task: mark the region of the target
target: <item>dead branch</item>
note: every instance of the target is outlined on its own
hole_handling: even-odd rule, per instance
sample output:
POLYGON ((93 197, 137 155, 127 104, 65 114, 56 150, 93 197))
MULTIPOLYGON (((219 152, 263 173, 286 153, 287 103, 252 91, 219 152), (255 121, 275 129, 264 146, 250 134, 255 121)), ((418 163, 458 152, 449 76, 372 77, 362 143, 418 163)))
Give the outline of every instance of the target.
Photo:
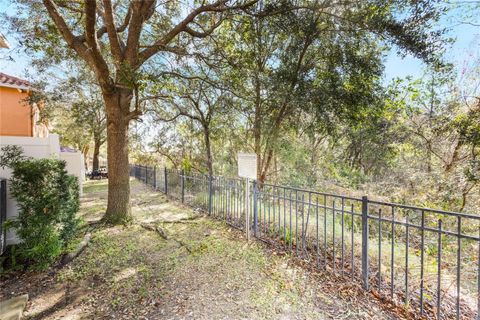
POLYGON ((156 226, 151 224, 141 223, 140 226, 150 231, 153 231, 157 233, 165 240, 169 240, 167 233, 161 228, 158 226, 156 226))

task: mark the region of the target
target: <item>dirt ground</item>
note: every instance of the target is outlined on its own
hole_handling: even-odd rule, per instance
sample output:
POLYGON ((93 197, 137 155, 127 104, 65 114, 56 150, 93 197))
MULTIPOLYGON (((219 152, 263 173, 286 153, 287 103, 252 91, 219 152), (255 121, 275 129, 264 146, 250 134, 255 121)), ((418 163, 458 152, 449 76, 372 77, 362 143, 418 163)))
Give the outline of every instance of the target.
MULTIPOLYGON (((30 298, 25 314, 27 319, 394 319, 395 315, 388 307, 360 289, 343 281, 301 268, 291 257, 277 252, 256 241, 247 242, 241 232, 180 205, 132 180, 132 207, 135 223, 127 227, 110 227, 99 225, 93 230, 90 244, 80 256, 59 270, 52 269, 42 272, 12 273, 1 275, 0 300, 28 292, 30 298), (164 234, 146 228, 141 225, 159 226, 164 234)), ((87 182, 82 200, 81 215, 85 221, 93 221, 100 218, 106 207, 106 181, 87 182)))

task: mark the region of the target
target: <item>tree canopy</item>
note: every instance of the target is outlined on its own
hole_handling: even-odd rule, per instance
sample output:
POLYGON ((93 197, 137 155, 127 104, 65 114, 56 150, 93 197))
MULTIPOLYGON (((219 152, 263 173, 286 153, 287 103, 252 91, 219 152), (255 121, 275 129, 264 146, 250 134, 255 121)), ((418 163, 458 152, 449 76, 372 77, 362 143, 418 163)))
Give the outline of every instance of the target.
POLYGON ((105 219, 109 222, 122 223, 130 220, 128 167, 129 123, 148 111, 154 99, 165 100, 154 110, 164 116, 170 106, 177 104, 177 111, 185 110, 190 102, 196 113, 180 112, 192 120, 204 117, 199 123, 204 129, 204 142, 208 144, 209 134, 205 134, 206 122, 210 127, 214 117, 211 108, 230 108, 228 122, 238 117, 250 125, 243 126, 245 147, 253 142, 253 150, 259 157, 259 181, 267 178, 285 136, 303 131, 301 124, 309 123, 311 137, 337 131, 340 123, 363 121, 385 108, 380 80, 382 72, 382 51, 384 45, 394 45, 401 54, 410 53, 431 64, 442 64, 438 54, 442 47, 442 30, 435 29, 434 24, 444 11, 441 1, 433 0, 410 1, 406 0, 344 2, 331 0, 319 1, 286 0, 278 1, 236 0, 165 2, 151 0, 128 1, 96 0, 76 1, 54 0, 32 1, 16 0, 18 14, 9 18, 10 25, 22 34, 24 48, 40 57, 34 63, 40 67, 76 63, 90 69, 100 90, 107 122, 107 149, 109 173, 109 201, 105 219), (188 90, 210 91, 197 102, 181 98, 178 85, 189 77, 200 77, 205 80, 188 84, 188 90), (208 106, 208 110, 199 107, 200 100, 208 106), (224 97, 228 94, 228 107, 224 97))

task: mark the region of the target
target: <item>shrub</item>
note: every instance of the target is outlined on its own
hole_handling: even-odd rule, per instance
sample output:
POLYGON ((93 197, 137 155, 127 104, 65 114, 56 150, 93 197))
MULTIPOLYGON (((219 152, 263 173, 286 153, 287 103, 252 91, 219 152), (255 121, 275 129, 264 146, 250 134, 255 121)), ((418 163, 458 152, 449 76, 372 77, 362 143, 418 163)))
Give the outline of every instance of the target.
POLYGON ((64 161, 53 159, 34 159, 25 157, 12 146, 2 148, 3 155, 0 159, 0 167, 8 166, 13 170, 10 182, 10 190, 12 195, 17 201, 19 214, 17 219, 8 221, 7 226, 15 230, 21 242, 14 251, 17 256, 15 260, 19 259, 29 266, 36 269, 42 269, 47 267, 59 256, 75 235, 78 224, 77 214, 79 207, 79 190, 77 178, 67 174, 64 161))

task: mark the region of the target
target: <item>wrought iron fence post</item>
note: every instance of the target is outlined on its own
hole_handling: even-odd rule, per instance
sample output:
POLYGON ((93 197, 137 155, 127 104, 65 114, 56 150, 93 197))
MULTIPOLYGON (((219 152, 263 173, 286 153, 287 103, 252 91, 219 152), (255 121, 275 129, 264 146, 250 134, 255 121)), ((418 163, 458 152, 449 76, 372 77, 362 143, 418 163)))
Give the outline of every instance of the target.
POLYGON ((181 199, 182 203, 184 203, 185 187, 185 183, 184 170, 182 169, 180 173, 181 173, 181 199))
POLYGON ((212 198, 213 194, 212 185, 212 175, 209 174, 208 179, 208 211, 209 215, 211 214, 212 210, 212 198))
POLYGON ((145 165, 145 184, 148 185, 148 166, 145 165))
POLYGON ((157 188, 156 173, 156 166, 153 167, 154 172, 153 177, 154 178, 153 185, 155 191, 157 188))
POLYGON ((255 179, 253 182, 253 203, 254 227, 253 225, 254 233, 255 238, 257 235, 257 227, 258 223, 257 210, 257 183, 255 179))
POLYGON ((368 282, 369 274, 368 248, 368 238, 369 234, 368 219, 368 197, 363 195, 362 200, 362 274, 363 286, 365 290, 369 290, 369 280, 368 282))
POLYGON ((165 194, 168 195, 168 183, 167 179, 168 177, 167 173, 167 169, 165 166, 164 171, 164 180, 165 194))

